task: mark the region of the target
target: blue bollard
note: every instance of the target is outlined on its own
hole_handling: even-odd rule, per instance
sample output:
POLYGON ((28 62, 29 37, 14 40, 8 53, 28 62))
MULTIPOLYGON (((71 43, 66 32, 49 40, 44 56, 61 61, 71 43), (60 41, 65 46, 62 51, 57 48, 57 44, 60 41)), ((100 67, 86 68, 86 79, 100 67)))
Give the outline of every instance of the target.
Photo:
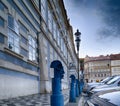
POLYGON ((71 75, 70 78, 71 78, 70 89, 70 93, 69 102, 76 102, 76 84, 75 86, 76 82, 75 84, 76 80, 74 75, 71 75))
POLYGON ((83 90, 84 84, 84 83, 83 79, 81 79, 80 84, 80 95, 83 90))
POLYGON ((81 93, 81 81, 79 81, 79 96, 81 93))
POLYGON ((61 88, 61 80, 64 76, 64 72, 63 67, 60 61, 58 60, 56 60, 52 62, 50 66, 52 68, 54 68, 54 78, 52 78, 52 89, 51 102, 51 106, 64 106, 64 99, 61 88))
POLYGON ((79 97, 79 86, 78 85, 79 81, 80 80, 76 79, 76 97, 79 97))

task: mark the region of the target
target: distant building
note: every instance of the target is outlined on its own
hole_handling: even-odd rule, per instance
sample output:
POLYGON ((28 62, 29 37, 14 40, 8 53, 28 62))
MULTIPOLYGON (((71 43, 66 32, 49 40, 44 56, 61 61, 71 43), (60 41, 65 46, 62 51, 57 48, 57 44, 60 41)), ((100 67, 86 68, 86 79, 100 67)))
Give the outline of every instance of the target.
POLYGON ((79 67, 80 75, 80 79, 83 79, 84 77, 84 58, 80 58, 79 61, 79 67))
POLYGON ((111 68, 110 65, 110 56, 104 56, 103 55, 96 57, 92 57, 86 56, 84 60, 84 78, 87 82, 91 82, 95 81, 93 82, 100 81, 105 78, 109 76, 110 76, 111 69, 109 68, 111 68))
POLYGON ((74 63, 75 70, 77 66, 77 56, 75 52, 74 46, 72 26, 69 23, 64 5, 62 0, 0 0, 0 99, 4 99, 12 97, 21 96, 38 93, 50 93, 52 89, 51 88, 51 83, 53 75, 53 71, 50 67, 51 62, 55 60, 60 60, 62 63, 65 71, 64 78, 62 81, 62 89, 68 89, 69 69, 69 63, 74 63))
POLYGON ((120 75, 120 54, 112 54, 110 55, 111 63, 111 75, 120 75))

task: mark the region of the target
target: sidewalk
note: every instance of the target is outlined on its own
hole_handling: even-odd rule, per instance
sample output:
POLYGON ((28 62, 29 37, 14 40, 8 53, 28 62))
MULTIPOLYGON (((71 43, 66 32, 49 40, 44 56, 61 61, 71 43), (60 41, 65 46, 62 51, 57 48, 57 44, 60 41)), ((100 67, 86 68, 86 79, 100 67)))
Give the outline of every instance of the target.
POLYGON ((65 106, 78 106, 78 105, 80 98, 81 97, 77 97, 76 100, 76 101, 77 102, 73 103, 68 102, 65 106))
MULTIPOLYGON (((8 99, 0 100, 0 106, 50 106, 50 95, 52 94, 36 94, 27 96, 19 97, 8 99)), ((64 105, 66 105, 68 101, 69 97, 69 92, 70 91, 66 90, 64 92, 63 90, 64 98, 64 105)))
POLYGON ((76 98, 76 103, 72 103, 68 102, 65 106, 84 106, 84 97, 82 93, 81 96, 76 98))

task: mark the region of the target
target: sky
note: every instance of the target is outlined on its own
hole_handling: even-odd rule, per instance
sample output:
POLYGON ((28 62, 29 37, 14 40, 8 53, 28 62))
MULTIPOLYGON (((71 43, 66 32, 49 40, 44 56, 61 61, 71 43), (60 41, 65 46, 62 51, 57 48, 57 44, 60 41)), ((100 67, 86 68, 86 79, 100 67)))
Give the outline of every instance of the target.
POLYGON ((120 0, 64 0, 64 4, 67 12, 68 19, 70 19, 70 24, 72 25, 73 29, 73 33, 75 33, 78 28, 81 33, 81 37, 80 50, 79 58, 84 58, 86 55, 91 56, 108 55, 112 54, 116 54, 120 53, 120 0))

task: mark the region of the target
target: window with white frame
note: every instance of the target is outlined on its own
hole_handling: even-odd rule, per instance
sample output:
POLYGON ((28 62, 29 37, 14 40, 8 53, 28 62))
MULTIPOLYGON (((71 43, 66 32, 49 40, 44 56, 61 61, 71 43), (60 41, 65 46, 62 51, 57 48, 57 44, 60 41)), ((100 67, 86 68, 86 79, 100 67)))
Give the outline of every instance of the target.
POLYGON ((65 52, 65 56, 67 60, 67 51, 68 53, 67 48, 66 46, 65 49, 66 47, 65 52))
POLYGON ((19 40, 20 39, 19 36, 19 27, 17 21, 10 15, 8 15, 8 43, 9 49, 10 49, 16 52, 17 53, 21 52, 20 51, 19 40))
POLYGON ((46 6, 47 2, 46 4, 47 1, 45 0, 41 0, 41 13, 44 20, 46 23, 46 16, 47 12, 46 14, 46 8, 47 10, 46 6))
POLYGON ((63 46, 64 48, 63 43, 63 38, 61 38, 61 49, 63 52, 63 46))
POLYGON ((36 42, 34 38, 30 35, 28 36, 29 44, 29 58, 31 61, 35 61, 36 59, 36 42))
POLYGON ((61 42, 62 38, 61 35, 61 31, 59 34, 59 45, 61 49, 61 42))
POLYGON ((58 44, 60 47, 60 33, 58 29, 58 44))
POLYGON ((53 38, 56 39, 56 24, 54 19, 53 24, 53 38))
POLYGON ((17 22, 13 17, 12 15, 8 15, 8 28, 12 30, 17 34, 19 34, 19 27, 17 22))
POLYGON ((63 53, 64 55, 65 46, 64 39, 63 42, 63 53))
POLYGON ((66 49, 66 42, 64 46, 64 52, 66 58, 67 47, 66 49))
POLYGON ((50 31, 51 33, 52 31, 52 14, 49 8, 48 13, 48 27, 50 31))
POLYGON ((58 27, 56 27, 56 39, 58 45, 58 27))

